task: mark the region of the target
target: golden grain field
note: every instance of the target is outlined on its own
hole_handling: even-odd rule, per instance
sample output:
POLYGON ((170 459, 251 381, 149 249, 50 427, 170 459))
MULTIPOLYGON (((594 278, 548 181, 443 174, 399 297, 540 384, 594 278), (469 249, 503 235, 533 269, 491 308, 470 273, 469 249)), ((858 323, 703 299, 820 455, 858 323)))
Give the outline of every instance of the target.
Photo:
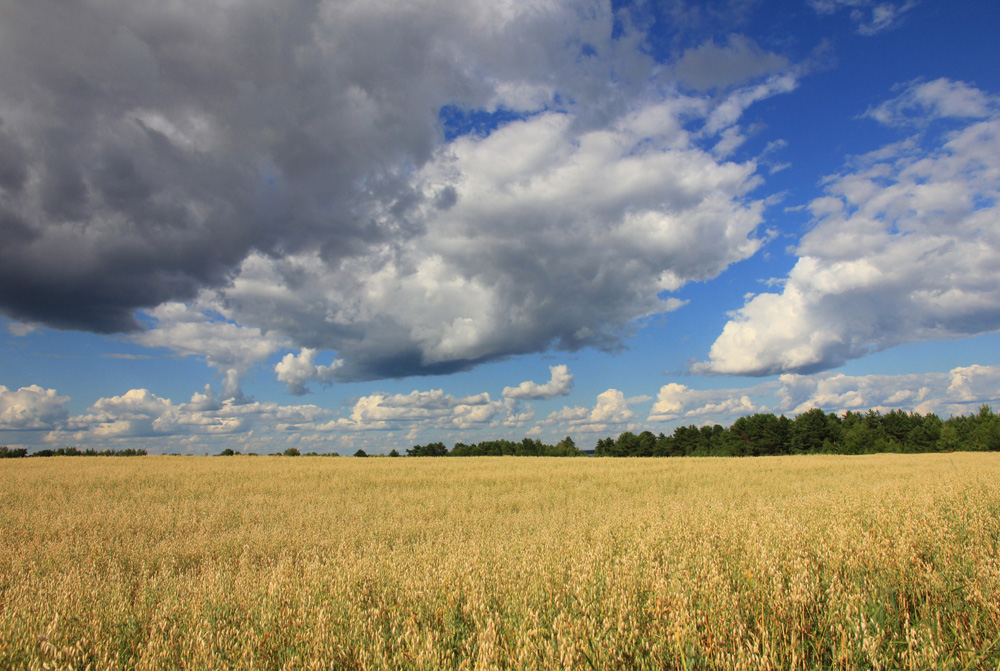
POLYGON ((1000 669, 1000 454, 632 460, 507 458, 348 459, 269 457, 197 458, 178 457, 21 459, 0 461, 0 668, 279 669, 1000 669))

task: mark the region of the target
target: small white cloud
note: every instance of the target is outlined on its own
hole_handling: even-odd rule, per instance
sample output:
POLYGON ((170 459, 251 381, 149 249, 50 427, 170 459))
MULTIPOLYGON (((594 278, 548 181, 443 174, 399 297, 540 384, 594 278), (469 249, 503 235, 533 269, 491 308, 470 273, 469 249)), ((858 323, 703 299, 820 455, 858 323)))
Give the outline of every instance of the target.
POLYGON ((488 392, 465 397, 455 397, 439 389, 427 391, 414 390, 408 394, 377 393, 360 398, 353 406, 349 419, 341 419, 327 427, 331 430, 358 431, 369 430, 389 430, 401 425, 409 425, 411 429, 446 428, 467 428, 484 425, 506 411, 503 401, 492 401, 488 392))
POLYGON ((36 385, 32 385, 13 391, 0 384, 0 429, 17 431, 32 430, 51 430, 64 421, 69 416, 65 405, 70 401, 69 397, 61 396, 54 389, 46 389, 36 385))
POLYGON ((922 125, 933 119, 945 118, 968 119, 983 119, 996 116, 1000 108, 1000 103, 997 98, 963 82, 941 78, 931 81, 915 80, 902 87, 902 92, 896 97, 866 111, 865 115, 885 124, 898 126, 915 124, 922 125))
POLYGON ((631 409, 622 392, 614 389, 610 389, 598 395, 596 403, 588 418, 592 423, 611 424, 624 423, 634 418, 635 414, 631 409))
POLYGON ((886 2, 878 2, 874 0, 810 0, 810 3, 819 14, 832 14, 839 10, 847 10, 852 21, 856 24, 858 33, 867 36, 871 36, 893 27, 899 22, 904 14, 917 6, 918 2, 913 0, 886 2))
POLYGON ((973 365, 968 367, 958 367, 950 371, 946 396, 951 402, 977 404, 981 403, 994 402, 1000 395, 1000 366, 991 366, 973 365))
POLYGON ((765 398, 773 392, 775 383, 766 383, 746 389, 693 390, 682 384, 670 383, 661 388, 648 417, 649 421, 659 422, 677 420, 708 420, 721 423, 739 416, 762 412, 765 408, 765 398))
POLYGON ((30 323, 14 321, 10 321, 7 325, 8 332, 17 337, 23 337, 39 329, 38 326, 30 323))
POLYGON ((903 14, 916 6, 917 1, 908 1, 904 3, 895 3, 885 2, 874 5, 869 15, 860 9, 852 13, 852 17, 858 24, 858 32, 863 35, 873 35, 893 27, 900 21, 903 14))
POLYGON ((735 125, 744 111, 754 103, 777 95, 793 91, 799 85, 796 77, 788 73, 772 75, 761 83, 745 86, 737 89, 728 94, 720 103, 715 106, 707 117, 703 131, 705 135, 711 136, 735 125))
POLYGON ((176 408, 170 400, 158 397, 145 389, 133 389, 120 396, 100 399, 91 406, 88 415, 72 418, 72 424, 78 427, 82 424, 89 426, 90 435, 96 436, 125 438, 129 437, 152 436, 167 430, 173 429, 176 423, 176 408))
POLYGON ((567 365, 549 366, 551 377, 547 383, 540 385, 532 381, 526 381, 515 387, 505 387, 502 393, 503 397, 514 400, 537 400, 550 399, 555 397, 568 395, 572 390, 574 376, 570 373, 567 365))
POLYGON ((595 404, 591 409, 578 406, 574 407, 565 407, 549 414, 539 425, 546 426, 559 426, 566 430, 576 430, 590 432, 606 431, 626 427, 637 415, 631 407, 652 400, 647 396, 639 396, 626 398, 620 390, 608 389, 597 396, 595 404))
POLYGON ((151 418, 160 416, 170 409, 173 405, 169 400, 160 398, 145 389, 133 389, 122 395, 108 398, 102 398, 95 402, 91 408, 92 412, 98 415, 112 417, 119 419, 151 418))
POLYGON ((294 395, 304 395, 308 390, 306 385, 310 382, 318 382, 329 385, 333 382, 337 370, 342 364, 342 360, 336 359, 327 365, 315 365, 316 349, 302 348, 299 354, 288 353, 274 367, 278 380, 286 384, 290 393, 294 395))

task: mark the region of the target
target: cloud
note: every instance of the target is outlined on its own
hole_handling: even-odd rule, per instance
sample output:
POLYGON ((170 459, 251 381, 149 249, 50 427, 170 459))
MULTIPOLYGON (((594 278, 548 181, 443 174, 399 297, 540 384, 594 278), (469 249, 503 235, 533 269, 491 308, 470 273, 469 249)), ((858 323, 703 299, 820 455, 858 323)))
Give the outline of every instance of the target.
POLYGON ((641 396, 626 398, 620 390, 608 389, 597 396, 595 404, 591 410, 580 406, 565 407, 550 414, 538 424, 544 426, 558 426, 562 430, 575 430, 587 432, 600 432, 614 430, 624 430, 636 416, 632 406, 650 401, 649 396, 641 396))
POLYGON ((810 3, 819 14, 832 14, 842 9, 848 9, 850 18, 857 25, 857 32, 863 35, 870 36, 891 28, 898 24, 904 14, 918 5, 917 0, 907 0, 903 2, 879 2, 875 0, 810 0, 810 3))
POLYGON ((743 140, 736 123, 746 106, 794 87, 794 76, 778 74, 782 61, 740 36, 689 54, 681 67, 699 82, 767 75, 767 81, 716 98, 678 94, 665 68, 655 69, 638 25, 617 26, 611 7, 603 3, 416 2, 411 4, 290 1, 277 6, 246 0, 185 6, 140 0, 92 5, 43 1, 10 8, 0 29, 0 312, 24 323, 101 332, 133 331, 137 342, 203 356, 225 376, 227 395, 237 396, 245 371, 280 348, 332 351, 343 364, 308 381, 371 379, 451 372, 517 354, 588 347, 614 350, 644 317, 674 310, 681 302, 664 295, 692 281, 707 280, 756 252, 764 203, 748 195, 760 182, 755 163, 722 160, 743 140), (489 114, 506 109, 511 119, 484 137, 443 127, 444 107, 489 114), (146 334, 136 310, 144 310, 159 322, 146 334), (210 317, 177 316, 181 304, 210 317))
POLYGON ((77 428, 87 427, 92 435, 98 437, 147 437, 174 428, 178 412, 171 401, 157 397, 146 389, 133 389, 122 395, 108 398, 101 398, 92 405, 87 415, 74 417, 70 425, 77 428))
POLYGON ((946 373, 932 373, 897 375, 848 376, 841 374, 826 374, 814 376, 784 375, 780 377, 779 406, 786 412, 798 413, 817 406, 831 411, 876 409, 882 411, 897 408, 925 413, 933 412, 946 416, 973 413, 984 403, 996 403, 1000 396, 1000 366, 972 366, 955 368, 946 373))
POLYGON ((1000 100, 968 84, 943 78, 931 81, 915 80, 901 87, 902 93, 898 96, 866 111, 865 115, 887 125, 903 126, 915 124, 924 125, 931 120, 945 118, 972 119, 982 119, 997 116, 1000 111, 1000 100))
POLYGON ((165 440, 194 437, 215 437, 229 440, 251 434, 257 429, 268 435, 296 430, 312 430, 317 424, 330 418, 331 412, 312 405, 282 406, 274 403, 240 402, 233 399, 220 399, 207 387, 204 392, 195 393, 188 403, 175 403, 169 399, 162 398, 145 389, 133 389, 119 396, 100 398, 83 414, 70 417, 46 438, 50 442, 74 441, 86 444, 114 439, 148 439, 165 440))
POLYGON ((957 367, 945 373, 916 373, 912 374, 851 376, 837 373, 822 373, 811 375, 783 374, 776 380, 745 387, 698 390, 676 383, 665 384, 660 390, 648 418, 649 422, 708 422, 728 424, 739 417, 760 412, 794 415, 813 408, 820 408, 830 412, 902 409, 924 413, 934 412, 944 417, 974 413, 982 403, 995 404, 1000 400, 1000 366, 973 365, 966 367, 957 367))
POLYGON ((253 0, 212 0, 194 5, 137 0, 68 4, 45 0, 8 8, 0 31, 0 187, 4 192, 0 214, 0 308, 16 319, 57 327, 109 332, 138 330, 134 309, 194 298, 201 288, 221 285, 252 251, 278 254, 319 247, 329 263, 408 236, 405 218, 378 221, 371 213, 404 207, 415 196, 404 175, 428 161, 440 136, 438 112, 446 104, 539 109, 553 103, 557 85, 565 96, 604 79, 614 66, 625 89, 629 60, 649 60, 633 48, 615 56, 611 8, 563 3, 416 2, 407 5, 294 0, 275 6, 253 0), (574 58, 582 44, 601 44, 610 57, 582 70, 574 58))
POLYGON ((660 296, 691 281, 709 279, 761 247, 755 231, 762 218, 763 201, 745 201, 745 194, 758 183, 753 163, 720 162, 699 147, 678 120, 684 109, 699 102, 682 100, 645 106, 616 120, 611 129, 581 130, 570 113, 548 113, 513 122, 484 138, 463 136, 440 150, 415 177, 423 197, 408 215, 419 233, 400 246, 388 246, 371 255, 331 265, 316 251, 276 258, 254 255, 246 260, 230 285, 216 292, 227 318, 291 337, 304 347, 334 350, 345 364, 336 371, 338 379, 365 379, 451 372, 512 355, 556 349, 573 351, 585 347, 615 350, 640 318, 675 310, 682 302, 660 296), (439 193, 453 194, 446 209, 439 208, 439 193))
POLYGON ((24 337, 38 329, 37 325, 22 323, 24 322, 10 322, 7 324, 8 332, 17 337, 24 337))
POLYGON ((959 367, 951 370, 948 375, 948 386, 945 397, 952 403, 968 403, 972 404, 995 403, 1000 395, 1000 366, 991 366, 974 365, 966 367, 959 367))
POLYGON ((726 45, 720 46, 710 39, 698 47, 685 50, 682 56, 675 65, 675 70, 682 81, 697 89, 710 89, 716 87, 725 87, 786 69, 789 65, 788 60, 780 55, 764 51, 748 37, 736 34, 730 34, 726 45))
MULTIPOLYGON (((903 343, 988 333, 1000 330, 1000 285, 994 280, 1000 270, 1000 239, 996 224, 1000 216, 1000 114, 973 120, 932 140, 924 151, 919 137, 889 146, 855 160, 852 171, 828 178, 824 196, 809 203, 816 222, 797 247, 799 258, 783 284, 783 292, 752 295, 728 322, 709 352, 710 361, 692 367, 695 372, 754 375, 814 372, 836 367, 851 359, 903 343)), ((896 100, 922 99, 932 117, 957 108, 946 102, 961 91, 965 100, 984 98, 994 110, 998 99, 964 85, 934 82, 932 87, 914 82, 896 100)))
POLYGON ((170 302, 149 311, 149 316, 155 319, 155 326, 132 337, 133 341, 147 347, 163 347, 184 356, 203 356, 209 365, 217 369, 223 377, 224 394, 231 398, 242 398, 242 381, 254 365, 262 361, 282 348, 286 341, 280 336, 266 335, 259 329, 216 319, 212 320, 202 311, 182 303, 170 302))
POLYGON ((66 405, 71 399, 64 396, 59 396, 55 390, 32 385, 13 391, 0 384, 0 430, 21 431, 50 430, 69 417, 66 405))
POLYGON ((342 360, 334 360, 328 365, 315 365, 316 349, 302 348, 298 356, 292 353, 286 354, 274 369, 277 375, 278 380, 286 384, 290 393, 294 395, 302 395, 307 393, 307 383, 314 381, 329 384, 333 381, 336 369, 342 364, 342 360))
POLYGON ((351 411, 349 419, 342 418, 323 427, 328 430, 387 430, 406 425, 419 429, 440 428, 458 428, 465 429, 486 424, 507 408, 503 402, 492 401, 488 393, 458 398, 439 390, 415 391, 408 394, 396 394, 378 393, 363 397, 356 402, 351 411))
POLYGON ((550 366, 551 379, 546 384, 540 385, 532 381, 521 382, 517 387, 505 387, 502 393, 503 397, 512 400, 533 400, 550 399, 555 397, 568 395, 572 389, 574 376, 570 373, 567 365, 550 366))
POLYGON ((145 1, 69 5, 44 1, 10 8, 0 29, 0 155, 0 187, 5 189, 0 304, 8 315, 53 326, 107 332, 138 329, 133 309, 193 298, 201 287, 220 284, 251 250, 274 251, 321 243, 330 260, 387 237, 358 212, 366 189, 387 204, 404 195, 391 173, 395 162, 427 160, 434 141, 438 97, 488 95, 464 70, 475 62, 460 59, 461 46, 437 41, 459 22, 490 19, 476 14, 435 4, 391 11, 336 3, 288 2, 277 8, 248 0, 182 6, 145 1))
POLYGON ((676 420, 698 419, 723 422, 727 418, 753 414, 764 410, 763 398, 772 392, 774 385, 768 382, 748 389, 730 389, 694 390, 675 382, 661 387, 648 417, 648 421, 657 422, 676 420))
POLYGON ((745 110, 754 103, 772 96, 793 91, 797 84, 797 79, 788 73, 771 76, 760 83, 739 88, 731 92, 716 106, 709 113, 705 124, 704 133, 709 134, 718 133, 734 125, 745 110))

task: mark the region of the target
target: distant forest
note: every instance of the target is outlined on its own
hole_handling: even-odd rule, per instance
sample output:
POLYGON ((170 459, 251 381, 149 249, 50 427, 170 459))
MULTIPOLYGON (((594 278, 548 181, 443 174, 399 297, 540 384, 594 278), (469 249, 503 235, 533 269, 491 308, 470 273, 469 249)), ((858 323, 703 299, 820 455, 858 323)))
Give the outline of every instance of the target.
POLYGON ((81 450, 75 447, 67 447, 55 449, 43 449, 29 454, 26 448, 9 448, 5 446, 0 446, 0 458, 42 457, 63 456, 144 456, 148 453, 142 449, 131 449, 115 450, 109 449, 98 451, 91 449, 81 450))
MULTIPOLYGON (((875 409, 864 413, 851 411, 842 416, 816 408, 800 414, 793 419, 768 413, 761 413, 739 418, 728 429, 721 426, 682 426, 675 429, 672 435, 628 432, 599 440, 594 451, 595 456, 604 457, 755 456, 768 456, 802 454, 839 454, 910 453, 968 451, 1000 451, 1000 417, 984 404, 977 414, 956 416, 943 421, 933 413, 924 415, 896 410, 883 414, 875 409)), ((406 451, 407 456, 576 456, 586 454, 577 448, 572 438, 567 437, 555 445, 547 445, 536 439, 525 438, 520 442, 493 440, 469 445, 458 442, 450 451, 440 442, 416 446, 406 451)))

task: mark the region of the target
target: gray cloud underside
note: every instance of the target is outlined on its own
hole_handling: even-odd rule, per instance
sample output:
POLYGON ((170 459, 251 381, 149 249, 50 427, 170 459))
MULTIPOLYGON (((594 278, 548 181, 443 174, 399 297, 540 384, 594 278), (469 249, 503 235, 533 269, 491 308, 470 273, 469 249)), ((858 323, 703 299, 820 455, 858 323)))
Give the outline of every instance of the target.
POLYGON ((677 73, 684 82, 698 89, 708 89, 716 87, 722 87, 754 77, 780 71, 787 68, 789 63, 784 57, 764 51, 747 38, 737 35, 729 35, 727 44, 720 46, 711 41, 685 51, 676 66, 677 73))
POLYGON ((450 372, 496 358, 553 348, 617 347, 637 319, 678 307, 661 296, 689 281, 707 279, 756 251, 763 204, 746 196, 757 183, 756 165, 721 160, 741 136, 734 126, 747 104, 794 88, 794 78, 779 72, 787 62, 736 35, 724 49, 709 45, 688 59, 695 78, 724 80, 731 92, 703 98, 682 96, 643 49, 643 33, 630 24, 616 34, 613 11, 602 2, 498 5, 491 3, 208 2, 189 7, 153 2, 5 3, 0 28, 0 312, 26 323, 99 332, 140 331, 136 309, 149 309, 158 325, 136 340, 192 354, 170 314, 153 308, 179 301, 223 315, 264 342, 249 346, 202 353, 225 374, 232 395, 254 358, 273 353, 277 345, 336 351, 337 370, 284 372, 298 392, 311 374, 321 381, 450 372), (485 138, 464 137, 446 145, 438 114, 443 105, 530 114, 485 138), (726 73, 724 65, 742 54, 755 60, 747 70, 726 73))
POLYGON ((185 11, 158 3, 61 3, 6 3, 0 31, 0 145, 5 149, 0 184, 4 191, 0 244, 0 305, 13 317, 60 327, 106 332, 135 329, 134 308, 193 297, 201 286, 220 284, 251 249, 274 252, 318 245, 330 260, 398 234, 357 215, 364 189, 389 204, 407 193, 393 172, 401 161, 425 161, 434 144, 436 103, 426 98, 447 88, 460 97, 467 80, 445 49, 440 54, 411 29, 410 41, 385 39, 411 20, 434 21, 437 11, 418 18, 401 12, 388 15, 380 25, 362 15, 345 33, 317 3, 237 3, 231 7, 206 3, 185 11), (335 58, 339 51, 356 58, 335 58), (431 82, 433 94, 421 92, 431 82))

